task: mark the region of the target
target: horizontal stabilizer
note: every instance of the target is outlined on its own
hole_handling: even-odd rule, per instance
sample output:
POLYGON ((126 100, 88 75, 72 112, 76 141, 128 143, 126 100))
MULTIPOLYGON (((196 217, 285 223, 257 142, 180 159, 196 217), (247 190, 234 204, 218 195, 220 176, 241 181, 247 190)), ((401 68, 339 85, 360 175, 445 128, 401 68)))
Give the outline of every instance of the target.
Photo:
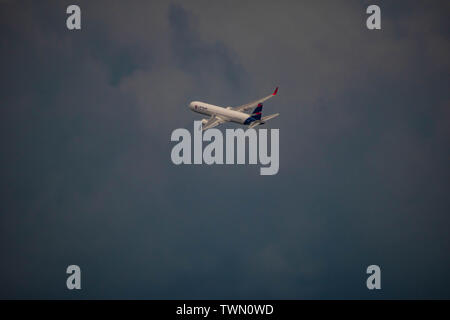
POLYGON ((266 121, 276 117, 279 116, 279 113, 277 113, 275 114, 269 115, 262 118, 261 121, 265 122, 266 121))
POLYGON ((249 125, 249 129, 251 129, 259 125, 263 124, 265 123, 259 120, 253 122, 249 125))

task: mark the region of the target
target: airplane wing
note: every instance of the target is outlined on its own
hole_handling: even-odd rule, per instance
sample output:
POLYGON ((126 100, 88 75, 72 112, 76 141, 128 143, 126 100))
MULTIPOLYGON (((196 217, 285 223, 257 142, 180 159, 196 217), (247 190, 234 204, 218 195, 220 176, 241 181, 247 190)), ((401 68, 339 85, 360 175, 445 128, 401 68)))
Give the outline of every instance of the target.
POLYGON ((278 91, 278 87, 276 87, 276 88, 272 94, 258 100, 251 102, 250 103, 235 107, 232 108, 232 110, 239 111, 247 111, 247 110, 255 108, 258 104, 263 102, 271 98, 276 95, 278 91))
MULTIPOLYGON (((205 122, 204 123, 202 127, 202 130, 206 130, 217 126, 221 124, 222 123, 226 122, 227 120, 221 118, 216 116, 212 116, 205 122)), ((205 118, 204 120, 206 120, 205 118)))

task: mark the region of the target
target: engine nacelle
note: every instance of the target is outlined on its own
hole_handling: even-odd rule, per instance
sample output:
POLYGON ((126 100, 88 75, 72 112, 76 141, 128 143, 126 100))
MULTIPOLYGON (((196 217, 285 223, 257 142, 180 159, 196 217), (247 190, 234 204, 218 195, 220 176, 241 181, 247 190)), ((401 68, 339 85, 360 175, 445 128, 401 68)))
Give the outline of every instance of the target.
POLYGON ((202 124, 203 125, 204 125, 209 121, 207 119, 203 119, 201 120, 202 124))

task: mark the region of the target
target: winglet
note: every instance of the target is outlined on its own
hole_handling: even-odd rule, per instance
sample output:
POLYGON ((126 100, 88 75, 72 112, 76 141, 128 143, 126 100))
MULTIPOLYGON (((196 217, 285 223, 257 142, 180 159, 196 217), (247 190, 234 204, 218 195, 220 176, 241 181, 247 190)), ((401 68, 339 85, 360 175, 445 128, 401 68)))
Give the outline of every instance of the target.
POLYGON ((278 91, 278 87, 277 86, 274 92, 273 91, 273 96, 275 96, 276 95, 278 91))

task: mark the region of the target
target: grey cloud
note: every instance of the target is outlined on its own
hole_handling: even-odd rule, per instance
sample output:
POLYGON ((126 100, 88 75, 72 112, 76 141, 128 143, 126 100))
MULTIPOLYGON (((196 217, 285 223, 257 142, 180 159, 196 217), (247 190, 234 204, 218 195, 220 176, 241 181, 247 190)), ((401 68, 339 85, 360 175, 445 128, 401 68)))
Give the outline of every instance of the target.
POLYGON ((365 268, 374 262, 382 265, 384 289, 377 298, 448 298, 448 209, 448 70, 448 27, 445 2, 402 2, 383 5, 383 31, 376 33, 364 29, 365 12, 363 2, 224 2, 186 1, 164 2, 81 1, 83 30, 71 33, 64 28, 65 3, 51 1, 15 3, 1 2, 1 69, 1 192, 0 237, 1 298, 373 298, 365 287, 365 268), (202 100, 220 105, 237 105, 265 94, 280 84, 279 96, 264 105, 265 111, 282 113, 269 127, 280 128, 280 173, 275 177, 260 177, 256 166, 174 166, 170 161, 170 132, 179 127, 191 128, 193 120, 200 118, 186 109, 189 100, 202 100), (84 289, 76 294, 65 289, 65 268, 74 262, 82 266, 84 289))

